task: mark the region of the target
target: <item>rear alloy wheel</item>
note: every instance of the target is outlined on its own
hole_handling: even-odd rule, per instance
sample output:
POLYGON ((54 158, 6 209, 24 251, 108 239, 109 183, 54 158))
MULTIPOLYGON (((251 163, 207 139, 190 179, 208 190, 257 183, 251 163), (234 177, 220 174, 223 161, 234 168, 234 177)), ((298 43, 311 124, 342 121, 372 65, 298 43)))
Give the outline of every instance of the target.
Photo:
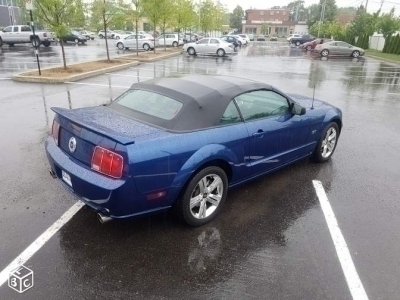
POLYGON ((146 43, 143 45, 143 49, 146 51, 149 51, 151 47, 150 46, 150 45, 146 43))
POLYGON ((329 54, 329 50, 325 49, 321 51, 321 56, 323 57, 327 57, 329 54))
POLYGON ((116 36, 116 39, 119 40, 120 38, 120 36, 116 36))
POLYGON ((175 40, 172 44, 173 47, 178 47, 178 44, 175 40))
POLYGON ((313 156, 314 160, 318 162, 325 162, 330 159, 334 152, 336 148, 337 143, 339 136, 339 129, 337 123, 332 122, 326 126, 322 133, 319 141, 314 151, 313 156))
POLYGON ((190 47, 187 51, 189 55, 196 55, 196 52, 194 48, 192 47, 190 47))
POLYGON ((80 40, 76 39, 74 40, 75 44, 78 44, 80 42, 78 41, 80 40))
POLYGON ((178 211, 180 215, 186 223, 192 226, 201 226, 211 221, 218 213, 222 207, 227 195, 228 181, 226 174, 220 167, 212 166, 202 170, 195 175, 188 185, 183 195, 179 200, 178 207, 178 211))
POLYGON ((119 42, 118 44, 117 42, 117 48, 121 50, 123 50, 125 48, 123 44, 124 43, 119 42))
POLYGON ((225 51, 222 49, 218 49, 217 54, 220 58, 221 57, 225 56, 225 51))
POLYGON ((298 41, 294 44, 297 46, 300 46, 301 43, 298 41))
POLYGON ((356 50, 356 52, 355 50, 352 54, 352 57, 357 58, 360 56, 360 52, 356 50))

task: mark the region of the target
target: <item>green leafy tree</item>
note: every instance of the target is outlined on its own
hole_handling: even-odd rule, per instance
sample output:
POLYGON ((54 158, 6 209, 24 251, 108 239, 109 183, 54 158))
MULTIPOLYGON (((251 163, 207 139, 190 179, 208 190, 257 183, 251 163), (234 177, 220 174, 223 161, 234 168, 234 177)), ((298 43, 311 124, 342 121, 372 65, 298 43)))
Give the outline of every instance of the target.
POLYGON ((97 22, 97 26, 101 24, 100 28, 104 29, 105 35, 105 42, 106 46, 107 60, 110 61, 107 33, 110 27, 117 25, 115 24, 120 24, 126 20, 126 15, 124 11, 120 6, 120 3, 113 0, 95 0, 92 4, 92 18, 97 22))
POLYGON ((323 11, 323 21, 328 21, 326 22, 334 21, 336 17, 337 13, 337 8, 336 1, 334 0, 320 0, 321 13, 323 11), (323 10, 323 8, 325 2, 325 9, 323 10))
POLYGON ((136 52, 137 56, 139 55, 138 46, 138 41, 137 37, 138 37, 139 22, 141 19, 143 15, 143 1, 141 0, 132 0, 133 8, 134 9, 130 10, 131 20, 132 18, 133 28, 135 29, 136 41, 136 47, 137 51, 136 52))
POLYGON ((291 13, 290 18, 291 21, 306 21, 307 17, 307 11, 304 5, 306 1, 302 0, 298 0, 296 1, 290 2, 287 6, 291 13))
POLYGON ((85 13, 85 8, 82 0, 76 0, 73 2, 75 2, 72 9, 73 9, 73 13, 72 18, 69 23, 71 26, 72 27, 81 28, 85 27, 85 25, 86 21, 84 11, 85 13))
POLYGON ((194 10, 194 4, 192 0, 176 0, 176 8, 175 13, 176 25, 178 28, 178 32, 179 34, 182 29, 186 32, 186 30, 191 28, 195 25, 197 17, 194 10))
POLYGON ((230 22, 229 24, 231 28, 234 28, 240 31, 242 30, 242 20, 244 16, 244 12, 242 7, 238 5, 234 9, 230 17, 230 22))
POLYGON ((67 69, 64 46, 63 38, 69 34, 70 30, 67 24, 73 18, 74 10, 74 0, 39 0, 35 2, 36 9, 35 13, 39 20, 53 31, 57 36, 60 40, 60 44, 62 51, 62 56, 64 69, 67 69))
POLYGON ((307 23, 309 27, 313 26, 316 23, 320 21, 321 17, 321 13, 320 6, 317 4, 312 4, 306 9, 307 11, 307 23))
MULTIPOLYGON (((144 14, 148 19, 150 22, 154 32, 154 36, 156 36, 156 29, 160 24, 163 12, 162 11, 162 6, 159 5, 159 0, 142 0, 143 2, 143 10, 144 14)), ((154 46, 154 53, 156 52, 156 48, 154 46)))
POLYGON ((166 39, 165 35, 166 29, 173 26, 175 20, 174 15, 175 5, 174 5, 168 0, 157 0, 157 4, 161 10, 160 17, 160 27, 161 31, 164 35, 163 34, 164 42, 164 49, 166 52, 166 39))
POLYGON ((203 2, 201 2, 200 7, 199 15, 200 21, 200 26, 201 30, 205 33, 209 33, 213 28, 214 26, 214 22, 213 13, 216 7, 216 6, 212 0, 206 0, 203 2))
POLYGON ((399 19, 394 16, 394 7, 390 12, 386 14, 382 14, 378 19, 376 25, 376 27, 379 33, 382 33, 385 39, 393 35, 396 31, 400 29, 400 23, 399 19))

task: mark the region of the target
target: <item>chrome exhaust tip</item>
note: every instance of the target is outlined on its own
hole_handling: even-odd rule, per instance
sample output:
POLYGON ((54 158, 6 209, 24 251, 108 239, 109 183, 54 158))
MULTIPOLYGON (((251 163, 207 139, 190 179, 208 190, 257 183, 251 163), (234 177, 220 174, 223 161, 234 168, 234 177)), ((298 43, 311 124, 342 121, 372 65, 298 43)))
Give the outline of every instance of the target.
POLYGON ((106 216, 100 213, 98 213, 98 218, 100 222, 101 223, 103 224, 108 222, 112 220, 112 218, 108 216, 106 216))

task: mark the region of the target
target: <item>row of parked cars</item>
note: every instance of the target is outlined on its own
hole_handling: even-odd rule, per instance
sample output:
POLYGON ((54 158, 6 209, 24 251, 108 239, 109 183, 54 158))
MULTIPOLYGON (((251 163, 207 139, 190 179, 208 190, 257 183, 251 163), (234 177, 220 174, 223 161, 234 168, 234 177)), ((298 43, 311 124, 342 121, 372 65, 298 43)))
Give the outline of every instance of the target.
POLYGON ((294 34, 287 38, 288 42, 293 45, 299 46, 299 48, 307 51, 311 51, 316 53, 324 57, 331 55, 338 56, 348 56, 356 58, 365 55, 365 50, 342 41, 336 41, 329 39, 320 38, 316 38, 310 35, 300 35, 294 34))

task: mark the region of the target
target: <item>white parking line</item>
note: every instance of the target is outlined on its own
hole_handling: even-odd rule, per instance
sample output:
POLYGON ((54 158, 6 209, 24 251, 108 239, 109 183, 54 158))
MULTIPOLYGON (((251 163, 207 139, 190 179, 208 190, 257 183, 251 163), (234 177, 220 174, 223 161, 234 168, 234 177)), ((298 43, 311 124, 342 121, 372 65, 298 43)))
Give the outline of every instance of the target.
POLYGON ((105 73, 106 75, 117 76, 130 77, 134 77, 138 78, 136 77, 143 78, 149 78, 153 79, 154 78, 153 76, 149 77, 150 76, 135 75, 121 74, 105 73))
POLYGON ((368 297, 365 291, 361 281, 356 270, 349 251, 348 247, 339 227, 334 213, 327 197, 324 189, 321 182, 313 179, 313 184, 328 226, 339 260, 352 296, 356 300, 368 300, 368 297))
POLYGON ((8 280, 9 274, 11 271, 17 268, 27 262, 46 242, 66 224, 84 205, 84 202, 78 201, 43 233, 16 258, 4 269, 0 272, 0 287, 8 280))

